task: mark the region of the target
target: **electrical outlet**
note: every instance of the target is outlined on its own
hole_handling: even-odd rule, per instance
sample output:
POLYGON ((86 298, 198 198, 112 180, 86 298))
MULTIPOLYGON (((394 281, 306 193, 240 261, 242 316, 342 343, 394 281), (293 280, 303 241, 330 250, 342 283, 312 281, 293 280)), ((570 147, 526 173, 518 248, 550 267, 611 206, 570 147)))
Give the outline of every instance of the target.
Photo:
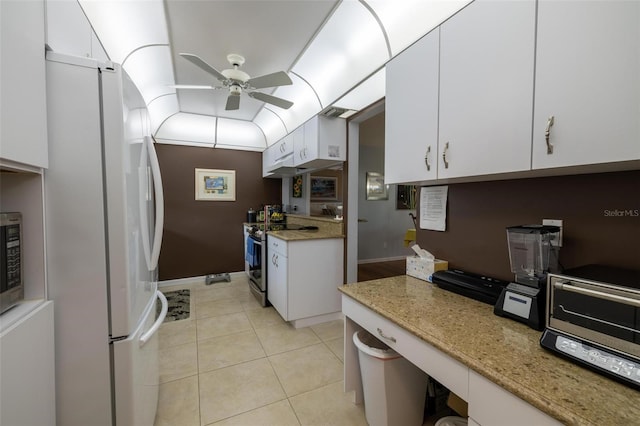
POLYGON ((561 228, 559 234, 558 241, 553 241, 552 239, 552 245, 559 247, 562 247, 563 243, 563 220, 553 219, 543 219, 542 224, 545 225, 557 226, 561 228))

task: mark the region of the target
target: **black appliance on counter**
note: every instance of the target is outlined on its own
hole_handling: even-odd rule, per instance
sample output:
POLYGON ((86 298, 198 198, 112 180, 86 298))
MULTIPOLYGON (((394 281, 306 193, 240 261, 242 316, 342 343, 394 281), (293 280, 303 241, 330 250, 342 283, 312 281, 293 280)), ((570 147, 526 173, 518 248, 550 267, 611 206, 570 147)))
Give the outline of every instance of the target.
POLYGON ((565 271, 561 274, 548 274, 546 303, 547 307, 546 326, 540 341, 541 346, 577 363, 640 390, 640 271, 621 269, 598 265, 589 265, 565 271))
POLYGON ((524 323, 532 328, 540 331, 544 328, 545 320, 545 300, 547 273, 551 270, 557 270, 559 247, 555 245, 559 238, 560 227, 536 224, 507 227, 507 237, 511 270, 515 276, 515 282, 509 283, 502 292, 494 307, 494 311, 496 315, 507 317, 524 323))
POLYGON ((503 281, 481 275, 453 269, 449 270, 437 271, 432 274, 432 282, 441 288, 494 306, 508 282, 503 281))

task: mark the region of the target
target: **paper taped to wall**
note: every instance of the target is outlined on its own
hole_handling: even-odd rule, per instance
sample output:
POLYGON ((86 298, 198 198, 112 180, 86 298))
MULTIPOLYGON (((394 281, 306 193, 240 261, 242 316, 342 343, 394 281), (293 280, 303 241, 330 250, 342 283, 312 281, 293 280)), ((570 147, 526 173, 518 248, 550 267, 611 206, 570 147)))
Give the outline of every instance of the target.
POLYGON ((420 228, 429 230, 444 231, 446 230, 446 222, 448 186, 439 186, 437 187, 422 187, 420 195, 420 228))

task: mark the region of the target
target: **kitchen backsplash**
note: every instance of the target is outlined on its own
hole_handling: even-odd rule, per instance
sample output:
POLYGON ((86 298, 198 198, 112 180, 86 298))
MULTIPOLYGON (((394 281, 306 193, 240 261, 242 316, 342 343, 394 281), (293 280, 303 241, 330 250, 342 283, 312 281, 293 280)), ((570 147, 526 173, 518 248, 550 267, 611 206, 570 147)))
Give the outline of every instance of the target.
POLYGON ((505 280, 511 280, 505 228, 512 225, 531 224, 541 224, 543 219, 563 219, 563 246, 560 250, 560 261, 564 269, 594 263, 626 268, 640 269, 640 171, 621 172, 455 184, 448 185, 447 227, 445 232, 417 229, 417 242, 439 258, 449 261, 449 267, 482 274, 505 280))

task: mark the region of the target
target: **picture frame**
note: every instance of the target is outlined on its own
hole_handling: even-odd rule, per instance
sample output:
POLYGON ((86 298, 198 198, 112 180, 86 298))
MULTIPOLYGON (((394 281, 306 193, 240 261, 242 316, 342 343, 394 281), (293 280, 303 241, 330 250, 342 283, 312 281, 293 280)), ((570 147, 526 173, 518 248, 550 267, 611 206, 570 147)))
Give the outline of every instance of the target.
POLYGON ((417 187, 414 185, 397 185, 396 190, 396 210, 416 210, 417 191, 417 187))
POLYGON ((303 177, 302 175, 292 176, 292 197, 295 198, 302 198, 303 194, 303 177))
POLYGON ((337 177, 330 177, 312 176, 310 182, 310 199, 317 201, 333 201, 337 200, 337 177))
POLYGON ((235 170, 205 169, 195 168, 195 200, 200 201, 236 201, 236 174, 235 170))
POLYGON ((384 182, 384 175, 380 173, 374 172, 366 172, 366 200, 388 200, 388 190, 387 186, 384 182))

